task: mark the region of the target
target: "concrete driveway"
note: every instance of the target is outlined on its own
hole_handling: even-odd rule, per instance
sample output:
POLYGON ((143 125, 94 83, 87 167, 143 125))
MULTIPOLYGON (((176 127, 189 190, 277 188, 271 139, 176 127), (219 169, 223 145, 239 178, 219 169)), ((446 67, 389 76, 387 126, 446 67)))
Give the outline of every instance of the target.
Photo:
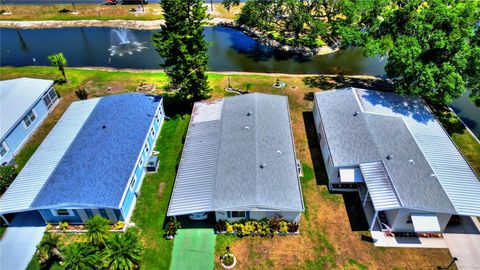
POLYGON ((36 251, 36 247, 40 242, 43 236, 46 226, 44 220, 36 210, 31 212, 26 212, 18 214, 13 220, 3 236, 2 240, 0 242, 0 269, 5 270, 22 270, 26 269, 36 251))
POLYGON ((214 265, 214 254, 215 240, 216 236, 212 229, 179 229, 174 239, 174 240, 170 270, 202 270, 213 269, 214 265))
POLYGON ((463 269, 467 270, 480 269, 480 225, 476 218, 464 217, 463 225, 453 226, 448 226, 444 234, 444 239, 451 253, 452 257, 456 257, 459 259, 456 263, 458 269, 463 269))

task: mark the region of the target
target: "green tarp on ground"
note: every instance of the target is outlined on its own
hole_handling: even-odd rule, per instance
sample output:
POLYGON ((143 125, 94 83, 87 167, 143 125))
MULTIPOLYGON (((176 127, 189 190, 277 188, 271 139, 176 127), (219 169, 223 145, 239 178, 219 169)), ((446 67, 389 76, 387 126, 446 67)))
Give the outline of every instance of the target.
POLYGON ((177 231, 177 234, 174 239, 174 240, 170 270, 210 270, 214 268, 214 257, 215 235, 212 229, 182 229, 177 231))

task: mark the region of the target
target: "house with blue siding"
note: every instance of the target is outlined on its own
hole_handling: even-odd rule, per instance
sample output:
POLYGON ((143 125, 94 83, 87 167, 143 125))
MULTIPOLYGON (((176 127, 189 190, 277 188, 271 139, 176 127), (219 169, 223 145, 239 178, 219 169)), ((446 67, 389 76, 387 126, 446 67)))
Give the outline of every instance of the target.
POLYGON ((164 119, 163 100, 161 96, 133 93, 122 94, 74 102, 67 110, 37 150, 0 200, 0 215, 7 224, 16 213, 28 211, 39 211, 45 221, 53 223, 63 221, 75 224, 82 224, 94 215, 100 215, 107 218, 112 222, 129 220, 133 211, 146 170, 146 166, 151 156, 164 119))
POLYGON ((6 165, 12 163, 15 156, 18 152, 58 103, 59 99, 53 87, 54 81, 41 79, 27 78, 19 78, 15 79, 0 81, 0 165, 6 165))

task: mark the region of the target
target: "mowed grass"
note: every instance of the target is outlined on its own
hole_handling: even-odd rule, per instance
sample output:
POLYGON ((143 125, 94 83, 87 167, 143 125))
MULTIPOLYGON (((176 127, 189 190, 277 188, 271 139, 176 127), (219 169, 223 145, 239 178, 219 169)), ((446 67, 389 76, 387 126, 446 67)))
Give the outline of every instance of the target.
MULTIPOLYGON (((351 220, 347 210, 350 205, 341 195, 329 193, 324 184, 326 180, 319 157, 320 151, 314 144, 315 138, 311 138, 311 118, 312 102, 305 98, 305 93, 324 90, 319 88, 311 88, 305 84, 302 76, 228 74, 210 74, 209 79, 212 90, 212 99, 223 97, 227 95, 224 89, 228 84, 228 77, 233 87, 245 89, 251 83, 251 91, 286 95, 288 96, 297 156, 302 161, 305 175, 301 180, 305 206, 305 212, 301 219, 300 236, 267 238, 255 237, 238 238, 231 236, 218 235, 216 242, 215 267, 220 270, 218 259, 224 252, 227 244, 238 258, 236 269, 421 269, 432 269, 439 265, 447 265, 452 259, 447 249, 414 249, 376 248, 371 242, 361 240, 369 237, 369 232, 351 228, 356 220, 351 220), (272 85, 277 78, 286 82, 287 86, 284 90, 273 89, 272 85)), ((164 240, 162 227, 165 221, 165 215, 174 181, 177 164, 181 154, 183 137, 188 127, 188 115, 174 117, 164 123, 156 149, 160 152, 161 166, 158 173, 147 176, 143 183, 140 197, 133 215, 133 219, 140 231, 145 247, 142 269, 168 269, 173 242, 164 240)), ((158 72, 114 72, 93 70, 67 69, 68 84, 56 86, 63 97, 62 101, 55 114, 49 117, 50 126, 44 125, 29 143, 32 148, 37 147, 70 103, 77 99, 73 91, 80 87, 84 87, 95 96, 107 95, 106 88, 112 86, 112 94, 133 91, 140 81, 157 84, 157 93, 162 93, 161 88, 166 82, 165 74, 158 72)), ((61 77, 57 69, 45 67, 27 67, 23 68, 0 68, 1 79, 28 76, 55 79, 61 77)), ((452 135, 455 141, 472 165, 479 164, 478 145, 467 133, 452 135)), ((32 153, 21 153, 27 161, 32 153)), ((167 109, 166 114, 172 116, 167 109)))
MULTIPOLYGON (((64 21, 77 20, 159 20, 163 19, 163 11, 158 3, 151 3, 144 6, 145 12, 141 13, 129 12, 130 9, 137 8, 137 5, 122 5, 78 4, 74 5, 78 13, 73 15, 74 7, 70 4, 28 5, 10 5, 8 6, 12 13, 11 15, 0 15, 0 20, 24 21, 29 20, 33 21, 46 20, 60 20, 64 21), (71 12, 59 12, 62 10, 68 10, 71 12)), ((209 11, 211 18, 232 19, 241 8, 235 7, 228 12, 221 3, 214 3, 214 8, 213 12, 209 11)), ((3 4, 0 9, 6 10, 3 4)), ((210 10, 210 4, 207 9, 210 10)))

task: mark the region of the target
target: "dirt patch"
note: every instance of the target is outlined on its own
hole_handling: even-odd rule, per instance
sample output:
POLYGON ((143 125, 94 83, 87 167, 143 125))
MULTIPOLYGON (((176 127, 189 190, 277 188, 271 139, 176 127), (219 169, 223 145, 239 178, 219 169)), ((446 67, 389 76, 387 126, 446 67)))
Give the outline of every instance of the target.
POLYGON ((165 187, 165 183, 163 182, 162 181, 159 185, 157 193, 158 197, 161 198, 163 191, 165 187))

